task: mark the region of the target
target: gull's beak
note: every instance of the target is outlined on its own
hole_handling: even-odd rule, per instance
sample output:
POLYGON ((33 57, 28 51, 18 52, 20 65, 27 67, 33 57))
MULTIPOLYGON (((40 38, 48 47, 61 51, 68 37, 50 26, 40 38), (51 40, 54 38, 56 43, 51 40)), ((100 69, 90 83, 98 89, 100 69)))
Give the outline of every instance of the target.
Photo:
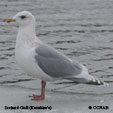
POLYGON ((8 17, 5 21, 8 23, 13 22, 15 22, 15 19, 9 18, 8 17))

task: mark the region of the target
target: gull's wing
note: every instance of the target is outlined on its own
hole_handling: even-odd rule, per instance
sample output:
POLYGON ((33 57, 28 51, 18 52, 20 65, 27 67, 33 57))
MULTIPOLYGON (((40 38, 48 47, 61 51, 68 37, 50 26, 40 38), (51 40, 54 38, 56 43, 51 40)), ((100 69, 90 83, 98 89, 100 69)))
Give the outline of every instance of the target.
POLYGON ((35 58, 39 67, 48 75, 54 78, 67 78, 75 76, 81 73, 82 69, 81 65, 80 64, 76 62, 71 60, 67 57, 61 53, 59 52, 55 49, 45 44, 43 44, 41 43, 35 50, 36 53, 35 58))

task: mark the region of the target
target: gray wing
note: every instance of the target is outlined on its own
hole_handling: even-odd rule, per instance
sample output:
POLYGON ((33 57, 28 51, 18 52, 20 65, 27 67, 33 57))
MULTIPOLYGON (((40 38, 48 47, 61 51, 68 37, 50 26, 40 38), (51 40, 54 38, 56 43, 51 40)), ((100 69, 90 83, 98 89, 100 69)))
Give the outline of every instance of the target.
POLYGON ((45 44, 40 44, 36 50, 35 49, 36 54, 35 57, 36 61, 41 69, 47 74, 52 77, 57 78, 68 78, 72 76, 75 76, 81 73, 81 69, 82 71, 80 64, 74 61, 69 60, 69 58, 64 55, 61 53, 60 53, 55 49, 45 44))

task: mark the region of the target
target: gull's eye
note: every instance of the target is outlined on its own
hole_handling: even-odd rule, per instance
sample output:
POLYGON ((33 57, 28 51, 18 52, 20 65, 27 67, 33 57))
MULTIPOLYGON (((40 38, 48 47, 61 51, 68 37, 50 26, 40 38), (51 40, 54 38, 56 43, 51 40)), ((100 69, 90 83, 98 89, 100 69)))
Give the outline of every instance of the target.
POLYGON ((23 15, 19 17, 22 19, 25 19, 26 17, 27 16, 23 15))

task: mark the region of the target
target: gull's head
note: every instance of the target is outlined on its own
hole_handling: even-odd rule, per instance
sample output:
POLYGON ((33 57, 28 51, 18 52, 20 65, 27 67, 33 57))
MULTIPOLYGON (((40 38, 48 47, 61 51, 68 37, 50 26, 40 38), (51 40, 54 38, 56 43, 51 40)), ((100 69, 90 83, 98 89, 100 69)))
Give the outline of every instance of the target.
POLYGON ((29 25, 29 24, 34 22, 35 24, 35 19, 33 15, 28 11, 23 11, 18 13, 12 18, 5 19, 7 20, 5 21, 9 23, 12 22, 17 22, 19 26, 25 26, 29 25))

